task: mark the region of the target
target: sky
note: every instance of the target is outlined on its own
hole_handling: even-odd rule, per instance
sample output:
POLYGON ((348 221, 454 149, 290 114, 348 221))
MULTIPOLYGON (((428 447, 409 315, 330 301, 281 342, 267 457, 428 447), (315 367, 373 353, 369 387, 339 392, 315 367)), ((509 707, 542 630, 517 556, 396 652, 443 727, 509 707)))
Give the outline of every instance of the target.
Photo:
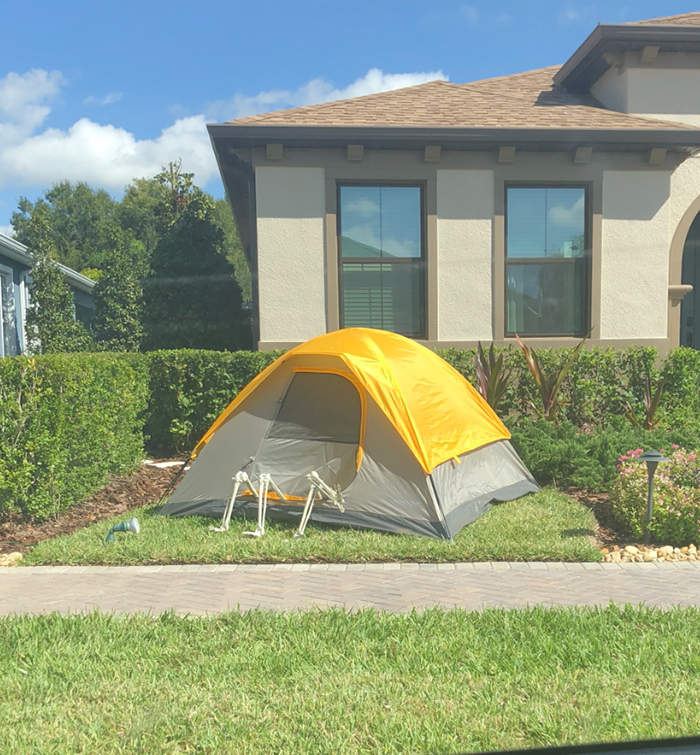
POLYGON ((84 181, 119 198, 132 178, 153 176, 171 160, 182 159, 183 169, 195 173, 195 182, 218 197, 224 195, 205 125, 251 114, 371 93, 441 78, 459 83, 563 63, 598 23, 617 23, 693 11, 691 4, 669 0, 595 3, 535 0, 493 3, 480 0, 465 2, 397 0, 316 0, 201 3, 153 0, 106 2, 99 0, 26 0, 24 4, 1 1, 4 32, 0 52, 0 232, 11 234, 10 218, 21 195, 34 200, 60 180, 84 181))

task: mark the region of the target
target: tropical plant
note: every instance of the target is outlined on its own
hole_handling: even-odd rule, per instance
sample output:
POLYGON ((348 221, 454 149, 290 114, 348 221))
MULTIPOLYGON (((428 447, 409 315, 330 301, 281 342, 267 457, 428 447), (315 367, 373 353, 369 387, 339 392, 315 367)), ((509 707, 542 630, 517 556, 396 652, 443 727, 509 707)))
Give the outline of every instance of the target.
POLYGON ((640 422, 633 407, 628 402, 625 415, 635 426, 642 427, 647 430, 653 430, 657 423, 656 414, 659 408, 665 390, 666 384, 665 379, 659 379, 652 392, 651 377, 647 374, 645 380, 644 394, 643 398, 644 412, 644 419, 640 422))
POLYGON ((571 349, 564 362, 549 374, 545 372, 535 351, 524 343, 516 333, 516 340, 523 353, 529 370, 537 386, 541 402, 541 407, 531 401, 533 408, 538 415, 550 421, 557 421, 562 405, 559 395, 562 384, 576 359, 585 341, 585 337, 575 347, 571 349))
POLYGON ((495 356, 494 343, 490 344, 487 359, 481 343, 479 341, 475 358, 475 366, 477 381, 477 390, 495 412, 507 389, 512 373, 512 369, 506 368, 504 360, 504 353, 495 356))

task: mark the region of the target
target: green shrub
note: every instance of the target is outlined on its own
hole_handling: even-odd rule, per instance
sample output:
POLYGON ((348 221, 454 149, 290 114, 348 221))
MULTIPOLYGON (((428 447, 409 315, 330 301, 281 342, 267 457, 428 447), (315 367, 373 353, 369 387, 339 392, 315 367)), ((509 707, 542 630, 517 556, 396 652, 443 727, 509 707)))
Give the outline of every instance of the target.
POLYGON ((693 412, 700 417, 700 350, 684 347, 680 347, 671 351, 664 362, 661 372, 665 380, 666 387, 665 394, 665 405, 670 411, 680 409, 686 412, 693 412))
MULTIPOLYGON (((561 416, 579 427, 594 426, 604 417, 624 414, 630 405, 635 412, 643 413, 645 379, 648 374, 655 380, 657 376, 654 365, 658 357, 656 350, 649 347, 632 347, 622 350, 594 348, 579 351, 562 383, 559 399, 563 405, 561 416)), ((506 421, 534 415, 532 406, 541 404, 539 390, 519 349, 509 346, 494 349, 496 356, 504 354, 504 368, 511 372, 511 377, 499 406, 499 413, 506 421)), ((475 359, 476 349, 446 349, 437 353, 462 374, 472 385, 476 385, 475 359)), ((560 370, 570 356, 571 349, 538 349, 536 354, 544 372, 550 374, 560 370)), ((689 356, 684 364, 684 396, 688 394, 693 379, 700 380, 700 366, 695 366, 689 356)))
MULTIPOLYGON (((668 462, 661 463, 657 469, 654 481, 654 508, 649 530, 654 541, 680 546, 696 542, 700 529, 700 454, 676 447, 670 454, 668 462)), ((639 462, 637 458, 643 450, 638 448, 619 456, 618 473, 611 496, 612 511, 620 525, 633 536, 641 538, 645 532, 648 478, 645 464, 639 462)))
POLYGON ((541 485, 553 483, 563 487, 573 486, 599 491, 609 490, 618 475, 616 467, 619 457, 630 448, 657 449, 661 447, 669 448, 673 443, 695 449, 700 448, 700 427, 697 422, 690 424, 660 425, 652 431, 631 425, 624 417, 612 416, 606 422, 584 431, 566 419, 557 425, 545 420, 524 418, 510 425, 514 444, 526 465, 541 485))
POLYGON ((218 415, 247 383, 274 360, 282 352, 253 352, 245 351, 229 352, 182 349, 147 353, 150 377, 149 402, 145 431, 149 453, 167 455, 191 450, 218 415))
POLYGON ((80 500, 102 484, 108 474, 128 471, 136 465, 143 452, 142 426, 147 400, 147 375, 144 361, 133 355, 83 354, 55 354, 32 358, 20 357, 0 359, 0 518, 10 512, 41 518, 50 516, 80 500))

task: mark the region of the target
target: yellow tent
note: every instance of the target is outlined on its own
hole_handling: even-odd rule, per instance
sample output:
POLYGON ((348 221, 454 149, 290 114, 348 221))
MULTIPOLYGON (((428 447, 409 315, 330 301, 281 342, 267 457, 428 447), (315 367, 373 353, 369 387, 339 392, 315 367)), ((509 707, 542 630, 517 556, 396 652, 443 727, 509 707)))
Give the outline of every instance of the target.
POLYGON ((245 470, 250 481, 268 474, 275 489, 278 508, 294 514, 292 502, 304 498, 310 473, 314 471, 343 498, 342 508, 317 506, 312 518, 448 537, 485 510, 493 499, 505 500, 537 488, 509 443, 510 433, 488 404, 458 372, 432 351, 407 338, 390 332, 364 328, 349 328, 322 335, 289 350, 253 379, 219 416, 193 450, 194 464, 164 509, 166 513, 221 513, 228 496, 213 492, 213 480, 245 470))

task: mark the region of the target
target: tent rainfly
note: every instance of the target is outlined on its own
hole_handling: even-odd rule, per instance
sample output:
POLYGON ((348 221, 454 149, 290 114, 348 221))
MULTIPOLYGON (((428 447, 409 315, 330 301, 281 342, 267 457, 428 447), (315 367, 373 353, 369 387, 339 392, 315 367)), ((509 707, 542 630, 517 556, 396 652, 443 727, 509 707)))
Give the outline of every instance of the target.
POLYGON ((232 510, 258 512, 257 536, 264 534, 265 514, 299 520, 297 535, 302 535, 308 520, 450 539, 489 508, 492 501, 511 500, 539 488, 509 442, 510 432, 468 381, 432 351, 398 334, 366 328, 348 328, 316 337, 286 352, 253 379, 218 417, 193 450, 191 465, 162 510, 163 514, 224 516, 219 530, 227 529, 232 510))

